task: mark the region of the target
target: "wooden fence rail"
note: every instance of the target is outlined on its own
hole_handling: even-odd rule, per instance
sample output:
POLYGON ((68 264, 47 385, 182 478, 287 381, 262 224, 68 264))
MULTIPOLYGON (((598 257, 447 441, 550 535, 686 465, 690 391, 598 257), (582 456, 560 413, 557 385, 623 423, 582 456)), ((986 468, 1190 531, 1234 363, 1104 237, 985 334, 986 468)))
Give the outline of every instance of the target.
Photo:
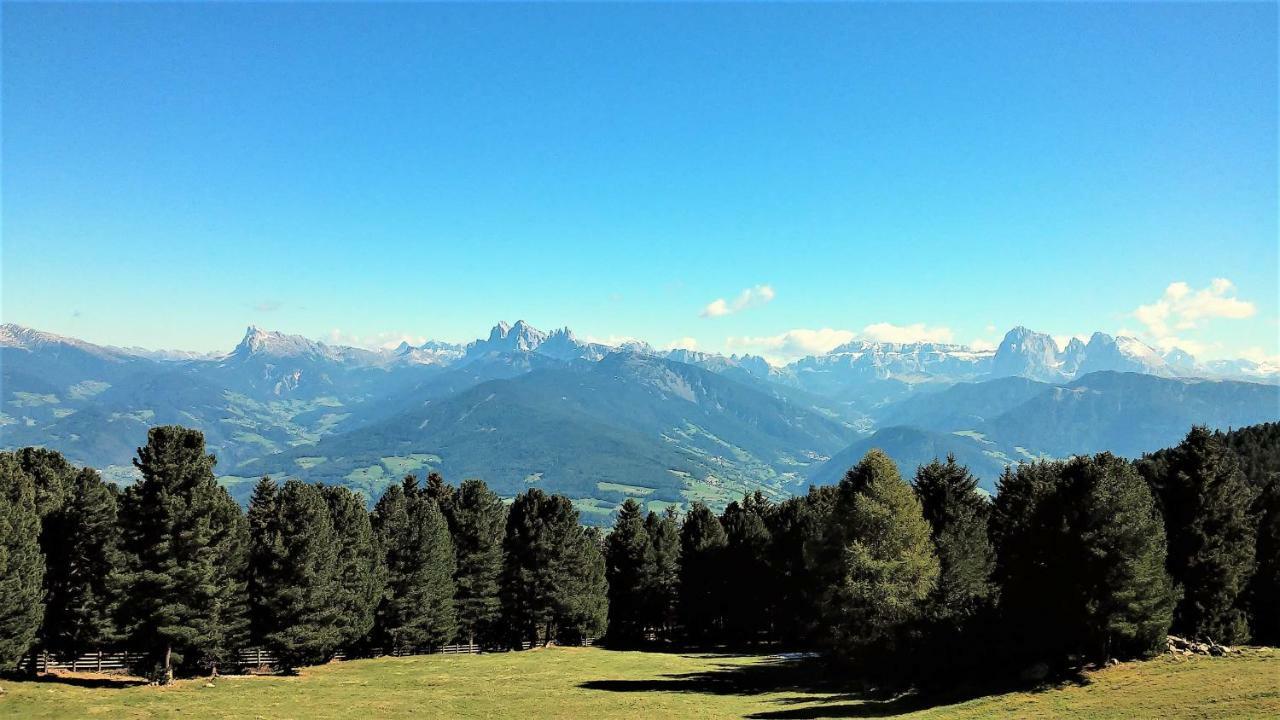
MULTIPOLYGON (((132 660, 136 661, 140 655, 127 651, 96 651, 73 657, 62 657, 43 652, 35 658, 37 672, 47 672, 51 670, 69 670, 73 672, 96 672, 115 671, 128 669, 132 660)), ((432 654, 474 654, 482 651, 482 646, 475 644, 454 644, 433 648, 417 648, 393 651, 390 655, 397 657, 432 654)), ((251 648, 240 651, 231 666, 239 668, 273 667, 277 659, 269 652, 261 648, 251 648)), ((369 654, 376 657, 386 655, 381 648, 373 648, 369 654)), ((340 652, 334 655, 334 660, 345 660, 347 655, 340 652)), ((29 655, 23 659, 22 667, 28 667, 32 659, 29 655)), ((584 645, 594 645, 594 637, 584 640, 584 645)), ((532 645, 526 641, 521 645, 527 651, 532 645)))

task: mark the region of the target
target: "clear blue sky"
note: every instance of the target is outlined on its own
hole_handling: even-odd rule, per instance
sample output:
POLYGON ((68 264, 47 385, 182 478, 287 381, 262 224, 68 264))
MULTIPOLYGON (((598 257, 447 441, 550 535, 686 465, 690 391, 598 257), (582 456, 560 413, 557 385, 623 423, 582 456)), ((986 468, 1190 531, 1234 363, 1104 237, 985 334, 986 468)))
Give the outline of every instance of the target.
POLYGON ((687 337, 705 349, 754 349, 779 358, 853 334, 991 341, 1017 323, 1060 335, 1127 329, 1153 342, 1190 344, 1204 356, 1280 354, 1277 217, 1277 12, 1275 4, 442 6, 405 4, 55 5, 3 4, 3 319, 108 344, 229 350, 249 323, 315 337, 343 336, 370 345, 401 335, 467 341, 500 319, 574 328, 581 336, 638 336, 660 345, 687 337), (716 316, 704 309, 719 298, 730 311, 746 289, 742 310, 716 316))

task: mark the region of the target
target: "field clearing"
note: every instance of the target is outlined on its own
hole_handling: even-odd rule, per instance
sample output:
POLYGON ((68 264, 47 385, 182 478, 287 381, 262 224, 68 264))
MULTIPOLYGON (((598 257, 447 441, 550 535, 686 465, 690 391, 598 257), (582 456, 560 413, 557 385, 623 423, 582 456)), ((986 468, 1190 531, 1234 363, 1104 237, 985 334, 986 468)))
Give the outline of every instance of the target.
POLYGON ((299 677, 222 677, 210 688, 204 680, 185 680, 165 689, 129 684, 109 676, 80 675, 61 681, 0 681, 0 717, 39 719, 87 718, 256 718, 321 720, 357 717, 396 718, 633 718, 637 717, 752 718, 902 717, 910 718, 1053 717, 1100 718, 1251 718, 1280 716, 1280 650, 1251 650, 1236 658, 1162 657, 1146 663, 1126 663, 1091 674, 1085 684, 1072 684, 1036 692, 1016 692, 957 701, 909 696, 877 701, 812 687, 810 668, 762 656, 621 652, 592 648, 554 648, 524 652, 469 656, 427 656, 350 661, 307 669, 299 677))

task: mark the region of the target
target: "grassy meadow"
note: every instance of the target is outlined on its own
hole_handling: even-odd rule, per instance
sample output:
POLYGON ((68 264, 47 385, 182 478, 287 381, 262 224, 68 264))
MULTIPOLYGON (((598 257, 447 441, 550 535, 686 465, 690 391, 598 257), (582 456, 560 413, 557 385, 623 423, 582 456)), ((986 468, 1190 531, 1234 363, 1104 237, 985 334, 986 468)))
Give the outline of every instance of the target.
POLYGON ((934 698, 914 696, 872 699, 814 684, 812 667, 762 656, 621 652, 590 648, 553 648, 526 652, 470 656, 427 656, 349 661, 306 669, 297 677, 246 676, 218 678, 211 688, 204 679, 182 681, 168 688, 147 687, 118 677, 86 675, 36 681, 0 680, 0 717, 35 720, 100 717, 113 719, 189 717, 326 720, 340 718, 625 718, 648 717, 711 718, 781 718, 899 717, 912 718, 1055 717, 1092 718, 1251 718, 1280 716, 1280 651, 1263 649, 1228 658, 1166 656, 1147 662, 1122 664, 1087 675, 1084 681, 1031 692, 1015 692, 971 698, 934 698))

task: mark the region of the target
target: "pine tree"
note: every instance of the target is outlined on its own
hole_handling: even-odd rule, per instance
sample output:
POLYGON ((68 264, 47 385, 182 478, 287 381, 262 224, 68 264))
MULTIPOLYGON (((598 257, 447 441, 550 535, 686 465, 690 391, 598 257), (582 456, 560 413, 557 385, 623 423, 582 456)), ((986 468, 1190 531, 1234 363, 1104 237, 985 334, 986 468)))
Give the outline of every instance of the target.
POLYGON ((977 480, 967 468, 957 463, 953 455, 949 455, 945 463, 936 460, 917 469, 914 488, 925 518, 930 524, 932 541, 939 560, 940 571, 937 584, 929 602, 928 613, 934 620, 944 623, 958 624, 975 615, 986 605, 992 595, 991 576, 994 564, 994 553, 988 535, 989 502, 977 491, 977 480))
POLYGON ((771 509, 762 494, 758 492, 744 496, 743 502, 731 502, 722 514, 721 523, 725 531, 727 543, 723 556, 722 576, 725 580, 727 597, 734 599, 726 605, 725 623, 726 639, 734 643, 752 643, 765 639, 764 635, 770 631, 777 584, 772 576, 769 561, 772 542, 767 519, 771 509))
POLYGON ((0 670, 13 668, 32 645, 40 628, 44 608, 42 584, 45 572, 45 563, 39 547, 40 517, 35 484, 31 476, 26 473, 14 453, 0 453, 0 670))
POLYGON ((34 482, 37 509, 42 518, 63 505, 72 491, 77 470, 62 454, 56 451, 40 447, 27 447, 16 450, 13 454, 24 471, 34 482))
POLYGON ((581 527, 574 511, 571 525, 567 523, 564 528, 568 536, 563 547, 565 551, 560 557, 563 590, 557 595, 555 641, 565 644, 581 644, 585 639, 598 635, 605 630, 608 620, 608 587, 605 556, 603 550, 604 540, 598 529, 581 527))
POLYGON ((1260 520, 1257 532, 1256 557, 1256 568, 1251 587, 1250 600, 1252 615, 1253 632, 1256 641, 1274 646, 1280 644, 1280 474, 1274 474, 1264 488, 1257 503, 1260 520))
POLYGON ((569 642, 579 639, 582 634, 599 632, 607 610, 604 576, 604 561, 596 539, 586 542, 577 512, 568 498, 557 495, 548 496, 536 487, 514 498, 510 510, 503 542, 504 564, 500 585, 503 618, 509 641, 515 646, 522 641, 545 644, 558 639, 569 642))
POLYGON ((1085 612, 1075 637, 1084 641, 1083 654, 1096 659, 1145 657, 1155 653, 1163 643, 1171 623, 1175 597, 1171 581, 1165 569, 1166 555, 1165 533, 1158 506, 1146 482, 1138 474, 1130 462, 1105 453, 1092 458, 1075 457, 1063 467, 1064 487, 1068 500, 1062 504, 1063 514, 1069 519, 1063 545, 1077 546, 1083 573, 1082 581, 1075 585, 1085 612))
POLYGON ((675 506, 668 506, 661 516, 651 511, 646 518, 645 526, 653 556, 653 567, 645 614, 647 625, 656 630, 661 639, 669 639, 677 621, 676 613, 678 600, 680 537, 675 506))
POLYGON ((1005 469, 998 483, 988 531, 997 557, 992 577, 999 593, 999 611, 1002 647, 997 649, 1007 660, 1016 663, 1035 658, 1039 655, 1058 655, 1064 651, 1056 645, 1064 620, 1049 615, 1056 610, 1054 603, 1070 593, 1070 579, 1053 570, 1060 534, 1057 529, 1061 523, 1046 515, 1047 498, 1056 491, 1063 463, 1050 461, 1037 461, 1005 469))
POLYGON ((506 508, 499 497, 488 488, 483 481, 473 479, 464 481, 450 503, 448 517, 454 540, 456 561, 455 581, 456 593, 455 600, 459 637, 472 644, 478 639, 487 644, 494 641, 501 612, 499 581, 502 570, 502 543, 506 525, 506 508))
POLYGON ((629 497, 618 509, 614 526, 606 540, 606 555, 610 610, 608 632, 610 643, 621 646, 637 644, 644 639, 647 603, 656 568, 653 547, 646 529, 640 505, 629 497))
POLYGON ((455 570, 454 551, 447 524, 436 502, 427 496, 412 476, 407 476, 401 486, 393 486, 386 491, 375 508, 374 527, 386 570, 386 583, 375 626, 377 634, 395 652, 405 652, 421 646, 438 647, 452 640, 456 633, 453 574, 455 570))
POLYGON ((811 487, 806 495, 787 499, 777 507, 770 520, 772 574, 778 585, 774 622, 779 639, 802 646, 812 646, 814 640, 823 634, 817 619, 818 600, 824 588, 809 560, 809 554, 821 542, 827 521, 836 496, 836 486, 811 487))
POLYGON ((1257 491, 1246 482, 1235 455, 1227 449, 1223 440, 1203 427, 1196 427, 1157 464, 1148 462, 1141 465, 1161 504, 1168 535, 1168 569, 1182 595, 1174 616, 1174 633, 1226 643, 1247 642, 1249 634, 1244 595, 1253 569, 1256 547, 1256 519, 1250 511, 1257 491))
POLYGON ((344 487, 325 486, 321 488, 328 505, 336 544, 336 579, 333 589, 333 604, 337 610, 338 646, 342 648, 352 648, 366 641, 373 627, 377 607, 383 592, 384 574, 369 514, 362 496, 344 487))
POLYGON ((45 578, 45 612, 40 645, 58 654, 78 655, 88 649, 101 646, 113 640, 115 635, 114 616, 118 593, 118 574, 121 564, 117 518, 117 494, 114 487, 104 483, 96 471, 86 468, 77 472, 63 504, 46 516, 41 534, 41 544, 47 567, 45 578))
POLYGON ((694 501, 685 517, 680 533, 681 557, 679 591, 679 611, 685 637, 694 642, 699 642, 719 638, 722 634, 726 600, 723 557, 727 546, 727 537, 719 519, 702 503, 694 501))
POLYGON ((828 521, 828 548, 822 554, 824 576, 832 582, 822 601, 822 612, 830 629, 833 649, 840 655, 866 661, 870 648, 893 651, 900 631, 919 616, 923 602, 935 586, 939 570, 930 535, 930 526, 923 516, 920 503, 891 460, 878 450, 871 450, 840 482, 836 502, 828 521))
POLYGON ((250 537, 249 564, 247 587, 249 611, 249 629, 251 641, 258 644, 264 643, 267 635, 277 630, 276 615, 270 599, 275 595, 275 585, 283 574, 279 564, 284 556, 284 551, 277 514, 279 486, 269 477, 264 475, 256 484, 249 503, 247 519, 250 537))
POLYGON ((214 666, 241 641, 247 628, 244 603, 248 526, 235 503, 213 476, 214 457, 205 453, 203 434, 174 425, 150 428, 147 445, 139 449, 135 465, 143 477, 126 491, 120 509, 126 602, 121 603, 122 625, 131 646, 148 651, 157 665, 161 682, 170 682, 175 664, 214 666))
POLYGON ((330 659, 340 643, 337 573, 337 541, 327 503, 320 488, 290 478, 280 489, 275 504, 274 534, 279 536, 278 555, 268 566, 274 568, 274 576, 264 576, 262 603, 271 616, 271 630, 263 638, 264 644, 284 669, 290 670, 301 665, 322 663, 330 659))

